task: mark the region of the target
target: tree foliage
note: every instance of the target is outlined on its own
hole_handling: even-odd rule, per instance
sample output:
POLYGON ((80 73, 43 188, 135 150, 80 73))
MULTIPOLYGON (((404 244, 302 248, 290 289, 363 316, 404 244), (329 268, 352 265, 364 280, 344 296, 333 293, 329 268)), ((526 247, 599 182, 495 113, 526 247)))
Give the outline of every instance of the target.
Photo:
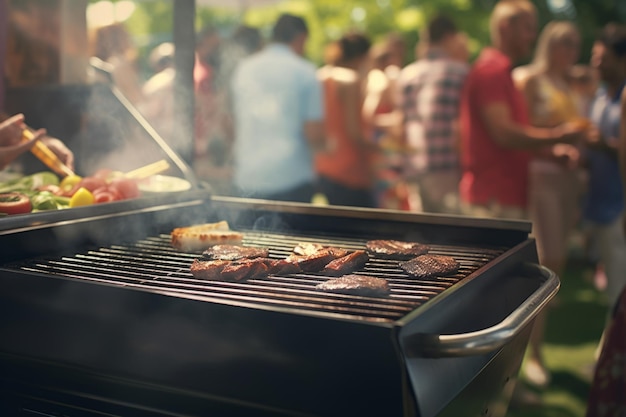
MULTIPOLYGON (((321 64, 324 45, 350 30, 364 31, 375 41, 382 39, 387 33, 394 32, 400 34, 408 44, 407 61, 413 58, 413 47, 419 39, 419 34, 430 18, 439 13, 444 13, 455 19, 460 28, 469 35, 471 51, 474 56, 489 40, 489 14, 496 0, 281 0, 266 6, 254 7, 254 0, 244 2, 233 0, 230 7, 209 7, 198 4, 195 24, 197 29, 207 25, 214 25, 226 37, 238 24, 243 23, 260 28, 268 36, 272 24, 283 11, 300 15, 307 20, 311 34, 308 45, 308 56, 321 64), (248 4, 252 7, 242 8, 240 4, 248 4)), ((610 21, 626 21, 626 1, 604 0, 533 0, 538 8, 541 26, 553 19, 568 19, 577 23, 583 36, 582 61, 587 60, 591 44, 598 29, 610 21)), ((140 43, 139 47, 147 49, 162 41, 171 40, 173 0, 143 0, 137 3, 137 10, 129 21, 129 26, 140 43)))
POLYGON ((476 49, 486 41, 487 31, 486 29, 490 5, 477 5, 468 0, 384 0, 358 0, 348 1, 326 0, 289 0, 274 6, 261 9, 251 9, 242 14, 245 23, 261 27, 270 27, 280 13, 285 12, 300 13, 307 21, 311 29, 311 35, 308 47, 309 56, 316 62, 321 62, 324 45, 338 38, 347 31, 356 30, 367 33, 374 42, 381 40, 389 33, 396 33, 402 36, 409 46, 407 60, 413 59, 413 47, 419 39, 419 34, 431 17, 438 13, 446 13, 454 17, 463 16, 463 19, 457 19, 460 27, 472 36, 474 49, 476 49))

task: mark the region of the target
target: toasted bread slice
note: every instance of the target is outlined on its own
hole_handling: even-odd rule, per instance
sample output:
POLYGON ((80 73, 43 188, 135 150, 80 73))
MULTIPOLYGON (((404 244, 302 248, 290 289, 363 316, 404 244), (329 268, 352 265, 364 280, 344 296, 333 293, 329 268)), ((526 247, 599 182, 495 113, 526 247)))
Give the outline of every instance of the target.
POLYGON ((175 228, 171 233, 171 245, 178 250, 189 252, 201 252, 212 246, 219 244, 223 244, 238 245, 242 243, 243 237, 242 233, 230 230, 227 221, 222 221, 215 223, 209 223, 185 227, 175 228))
POLYGON ((193 233, 198 233, 212 231, 226 231, 231 230, 227 221, 218 221, 220 222, 199 224, 190 226, 177 228, 173 229, 172 234, 193 233))

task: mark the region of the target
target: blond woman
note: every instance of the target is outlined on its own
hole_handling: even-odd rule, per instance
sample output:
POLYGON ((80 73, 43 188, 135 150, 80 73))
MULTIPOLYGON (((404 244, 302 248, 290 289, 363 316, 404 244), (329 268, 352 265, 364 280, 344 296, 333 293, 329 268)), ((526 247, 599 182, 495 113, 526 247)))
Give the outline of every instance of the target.
MULTIPOLYGON (((578 170, 579 151, 574 145, 559 144, 534 152, 529 167, 529 185, 528 211, 533 224, 533 233, 536 238, 540 262, 561 276, 566 262, 569 237, 575 223, 581 188, 578 170)), ((580 56, 580 35, 575 25, 566 21, 552 21, 545 26, 539 37, 533 60, 529 66, 518 69, 514 75, 518 85, 526 97, 531 125, 543 128, 554 128, 564 123, 582 120, 580 101, 570 84, 569 74, 580 56)), ((546 386, 551 378, 545 366, 541 352, 545 317, 539 317, 531 337, 529 354, 524 370, 528 381, 539 386, 546 386)))

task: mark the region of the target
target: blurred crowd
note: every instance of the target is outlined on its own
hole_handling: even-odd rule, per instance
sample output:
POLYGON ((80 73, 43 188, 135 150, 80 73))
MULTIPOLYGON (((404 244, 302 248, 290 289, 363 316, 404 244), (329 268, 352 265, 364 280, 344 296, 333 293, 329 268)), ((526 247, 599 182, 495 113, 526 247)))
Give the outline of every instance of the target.
MULTIPOLYGON (((267 39, 257 27, 241 26, 227 36, 210 27, 197 34, 194 77, 196 114, 193 166, 195 173, 218 193, 268 199, 512 219, 531 220, 541 263, 562 276, 573 230, 583 229, 589 256, 596 268, 595 283, 607 294, 607 331, 626 281, 626 243, 623 226, 624 196, 620 167, 620 128, 626 121, 626 27, 611 23, 599 29, 587 64, 581 62, 581 33, 572 21, 550 21, 539 31, 536 8, 529 0, 501 0, 495 4, 490 21, 491 42, 471 63, 467 36, 448 15, 437 15, 428 22, 417 45, 408 45, 398 33, 389 33, 384 39, 372 39, 365 33, 350 31, 326 46, 324 66, 317 66, 305 57, 308 25, 300 16, 280 15, 267 39), (408 55, 417 57, 412 63, 404 62, 408 55)), ((106 49, 97 43, 96 56, 112 65, 114 78, 120 88, 175 149, 185 144, 178 142, 173 115, 174 47, 170 42, 158 46, 149 57, 153 75, 142 87, 132 70, 133 50, 121 25, 107 29, 118 31, 106 49)), ((545 317, 537 317, 524 370, 527 381, 543 388, 550 383, 550 374, 543 361, 542 345, 545 317)))

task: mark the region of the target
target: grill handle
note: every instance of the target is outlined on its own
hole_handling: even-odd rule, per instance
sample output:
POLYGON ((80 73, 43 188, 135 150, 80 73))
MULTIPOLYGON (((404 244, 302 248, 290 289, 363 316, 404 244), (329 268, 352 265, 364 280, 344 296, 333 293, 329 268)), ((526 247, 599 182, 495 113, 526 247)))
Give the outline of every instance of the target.
POLYGON ((529 271, 535 271, 543 277, 544 281, 538 289, 534 292, 510 314, 499 323, 486 329, 460 334, 415 334, 412 338, 409 356, 427 357, 431 358, 475 356, 496 351, 505 345, 520 333, 536 316, 557 293, 560 285, 557 275, 549 269, 537 264, 527 264, 529 271))

